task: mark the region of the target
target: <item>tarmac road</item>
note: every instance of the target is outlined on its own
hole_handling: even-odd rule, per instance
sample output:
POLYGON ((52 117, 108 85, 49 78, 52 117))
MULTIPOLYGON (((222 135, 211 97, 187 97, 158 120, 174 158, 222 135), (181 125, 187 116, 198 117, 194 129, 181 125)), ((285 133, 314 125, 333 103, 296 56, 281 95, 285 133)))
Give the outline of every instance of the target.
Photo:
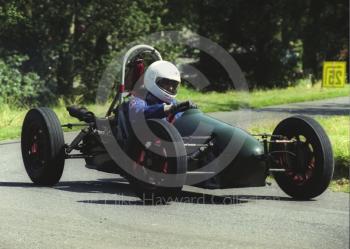
MULTIPOLYGON (((19 248, 162 248, 307 248, 349 248, 349 194, 326 191, 323 195, 311 201, 294 201, 284 194, 274 182, 268 187, 221 190, 204 190, 193 187, 185 187, 181 200, 162 206, 145 206, 132 192, 127 182, 115 175, 85 169, 83 161, 79 159, 67 160, 65 170, 60 183, 53 188, 37 187, 32 185, 24 170, 20 154, 20 144, 15 142, 0 144, 0 248, 8 249, 19 248)), ((71 139, 71 134, 67 134, 67 139, 71 139)))

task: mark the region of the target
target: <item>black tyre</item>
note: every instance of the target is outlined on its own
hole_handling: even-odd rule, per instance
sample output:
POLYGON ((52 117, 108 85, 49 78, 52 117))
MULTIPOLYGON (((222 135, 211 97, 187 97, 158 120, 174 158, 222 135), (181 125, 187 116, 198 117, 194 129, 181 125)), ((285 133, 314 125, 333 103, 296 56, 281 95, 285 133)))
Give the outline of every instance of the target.
MULTIPOLYGON (((295 143, 282 144, 271 143, 270 150, 277 166, 285 169, 285 172, 274 172, 274 176, 278 184, 285 193, 296 199, 310 199, 323 193, 326 189, 331 181, 334 169, 334 161, 331 143, 326 133, 319 123, 312 118, 299 115, 288 118, 280 122, 274 130, 273 135, 281 135, 287 139, 294 139, 295 143), (291 153, 280 152, 286 150, 291 153)), ((277 139, 273 137, 272 140, 277 139)))
POLYGON ((131 156, 135 163, 133 166, 134 175, 129 180, 133 187, 136 194, 147 204, 163 204, 169 202, 180 193, 185 182, 187 167, 187 160, 185 147, 181 136, 174 126, 163 120, 156 119, 147 121, 150 130, 155 134, 156 138, 154 141, 148 141, 146 146, 143 142, 132 142, 133 146, 131 156))
POLYGON ((63 131, 59 121, 55 113, 49 108, 42 107, 40 108, 31 109, 26 115, 22 126, 21 143, 22 155, 25 168, 29 177, 35 184, 47 186, 51 186, 59 182, 63 172, 65 159, 64 146, 64 142, 63 131))

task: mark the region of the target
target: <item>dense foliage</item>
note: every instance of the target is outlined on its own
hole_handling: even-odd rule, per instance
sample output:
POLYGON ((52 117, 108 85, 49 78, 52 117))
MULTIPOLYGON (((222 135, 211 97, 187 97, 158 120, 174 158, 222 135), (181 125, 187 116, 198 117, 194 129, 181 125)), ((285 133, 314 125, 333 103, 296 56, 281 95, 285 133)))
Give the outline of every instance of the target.
POLYGON ((1 96, 0 101, 9 104, 13 104, 17 106, 25 106, 33 104, 37 104, 41 102, 50 102, 52 96, 50 91, 46 88, 44 83, 36 73, 32 72, 25 73, 21 73, 20 69, 23 62, 29 58, 25 57, 16 55, 7 58, 4 60, 0 59, 0 88, 1 96))
MULTIPOLYGON (((322 62, 326 60, 348 60, 349 4, 348 0, 298 0, 294 1, 278 0, 261 1, 257 0, 138 0, 134 1, 106 0, 8 0, 0 3, 0 74, 8 75, 5 81, 1 75, 0 98, 4 99, 13 94, 15 99, 21 99, 23 94, 42 101, 40 90, 33 94, 11 89, 16 86, 19 90, 33 84, 29 93, 41 89, 51 91, 54 95, 67 97, 77 94, 83 94, 86 100, 94 100, 97 83, 113 55, 141 36, 164 30, 189 30, 211 39, 227 50, 236 59, 243 70, 252 88, 261 87, 285 86, 299 78, 312 76, 315 80, 320 78, 322 62), (19 54, 26 59, 21 61, 20 65, 7 64, 6 59, 19 54), (39 87, 42 81, 46 88, 39 87), (13 75, 17 71, 23 75, 13 75)), ((179 50, 177 46, 160 46, 161 51, 172 57, 178 56, 193 57, 198 60, 195 64, 212 82, 211 89, 224 90, 230 88, 229 80, 221 67, 206 54, 188 50, 179 50)))

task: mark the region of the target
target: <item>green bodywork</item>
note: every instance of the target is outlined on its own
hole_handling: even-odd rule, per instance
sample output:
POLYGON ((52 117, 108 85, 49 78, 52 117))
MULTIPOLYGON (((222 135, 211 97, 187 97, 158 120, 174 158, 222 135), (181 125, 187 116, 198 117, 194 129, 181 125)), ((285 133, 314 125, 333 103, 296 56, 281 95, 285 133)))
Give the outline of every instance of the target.
MULTIPOLYGON (((217 173, 216 178, 220 184, 221 188, 257 186, 264 186, 267 173, 266 161, 263 159, 264 149, 261 143, 257 139, 238 127, 235 127, 204 114, 200 111, 196 109, 192 109, 185 112, 174 124, 183 138, 193 137, 203 137, 203 139, 197 139, 196 143, 207 143, 208 139, 203 136, 212 136, 213 147, 209 150, 214 157, 203 161, 202 165, 197 165, 197 169, 207 165, 205 171, 213 170, 217 173), (212 164, 208 165, 209 161, 212 164)), ((192 153, 194 149, 188 146, 187 150, 188 154, 192 153)), ((190 169, 195 170, 195 166, 189 164, 190 169)), ((184 142, 192 143, 188 139, 184 142)))

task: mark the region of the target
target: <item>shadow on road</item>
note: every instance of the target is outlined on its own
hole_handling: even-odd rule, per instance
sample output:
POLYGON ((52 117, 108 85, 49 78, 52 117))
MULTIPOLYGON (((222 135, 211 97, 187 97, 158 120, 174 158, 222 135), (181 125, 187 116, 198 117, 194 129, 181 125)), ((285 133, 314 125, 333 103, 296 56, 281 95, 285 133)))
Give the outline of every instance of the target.
MULTIPOLYGON (((64 181, 59 183, 52 188, 57 190, 80 193, 90 193, 113 194, 118 196, 113 200, 109 199, 93 200, 80 200, 76 202, 89 204, 112 205, 146 205, 146 203, 141 200, 127 200, 123 198, 124 196, 135 197, 135 195, 132 188, 124 178, 107 178, 103 179, 99 179, 95 181, 64 181)), ((298 201, 291 198, 278 196, 258 195, 219 195, 188 191, 184 191, 172 201, 176 202, 198 204, 229 205, 243 204, 252 201, 259 201, 263 200, 276 201, 298 201)), ((32 183, 20 182, 0 182, 0 187, 38 188, 49 188, 47 187, 37 186, 32 183)))
POLYGON ((0 182, 0 187, 11 187, 34 188, 51 188, 64 191, 83 193, 94 193, 117 194, 121 194, 125 196, 135 196, 130 186, 127 181, 121 178, 122 179, 109 179, 112 181, 108 181, 104 179, 99 180, 95 181, 60 181, 57 185, 50 187, 36 185, 32 183, 28 182, 0 182))

